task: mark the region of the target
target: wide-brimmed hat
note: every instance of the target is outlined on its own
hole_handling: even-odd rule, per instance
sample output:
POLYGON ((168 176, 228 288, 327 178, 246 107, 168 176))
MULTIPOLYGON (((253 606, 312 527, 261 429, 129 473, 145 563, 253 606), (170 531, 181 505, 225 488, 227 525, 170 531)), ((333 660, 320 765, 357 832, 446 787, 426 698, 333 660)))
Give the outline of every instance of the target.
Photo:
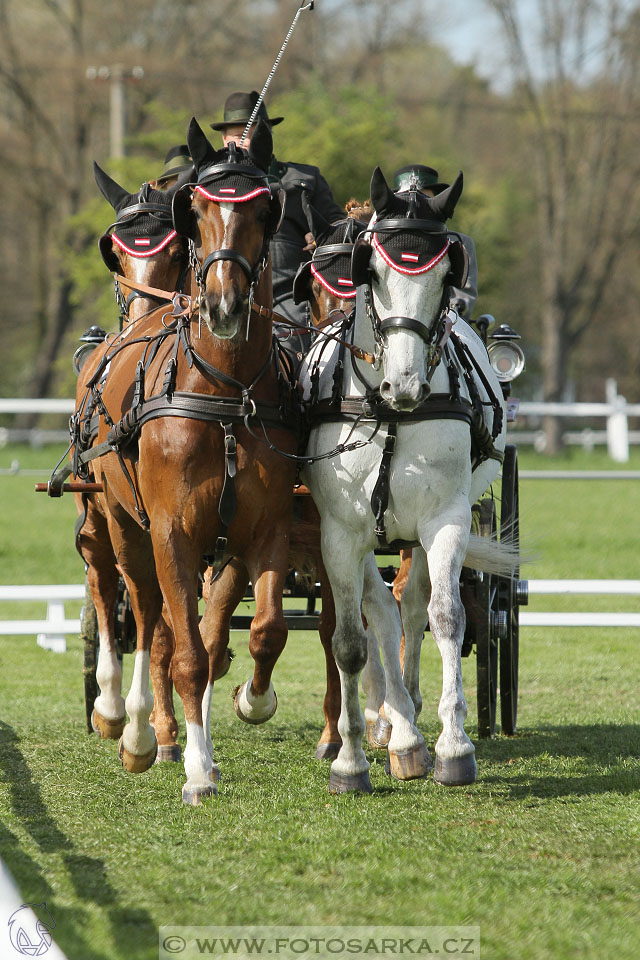
POLYGON ((438 182, 438 171, 428 166, 419 164, 412 164, 400 168, 394 172, 394 192, 405 192, 411 189, 413 185, 419 190, 428 189, 436 195, 449 188, 449 184, 438 182))
MULTIPOLYGON (((224 131, 227 127, 237 125, 246 125, 249 121, 259 97, 258 92, 254 90, 249 93, 243 92, 232 93, 225 102, 223 120, 219 122, 210 124, 211 128, 218 131, 224 131)), ((263 100, 260 105, 255 120, 262 118, 272 126, 282 123, 284 117, 278 117, 270 118, 263 100)))
POLYGON ((177 178, 180 174, 188 170, 193 167, 193 162, 190 156, 189 147, 185 144, 181 144, 170 148, 165 157, 163 174, 154 181, 158 184, 163 184, 168 180, 177 178))

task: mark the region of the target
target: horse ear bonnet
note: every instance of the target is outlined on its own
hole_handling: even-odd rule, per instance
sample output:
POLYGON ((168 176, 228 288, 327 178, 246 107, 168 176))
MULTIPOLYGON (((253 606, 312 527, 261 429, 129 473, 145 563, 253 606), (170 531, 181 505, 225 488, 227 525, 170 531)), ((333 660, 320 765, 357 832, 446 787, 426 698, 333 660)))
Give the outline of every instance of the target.
POLYGON ((372 246, 368 239, 364 237, 359 237, 354 246, 351 261, 351 277, 353 284, 357 287, 369 282, 369 265, 372 254, 372 246))
POLYGON ((113 249, 113 243, 110 233, 105 233, 99 240, 99 248, 101 256, 105 264, 111 273, 119 273, 121 269, 119 261, 113 249))
POLYGON ((99 188, 103 194, 114 206, 117 216, 116 220, 99 240, 99 247, 102 258, 111 272, 119 272, 120 263, 114 248, 118 247, 133 257, 152 257, 170 243, 175 235, 171 218, 171 191, 162 191, 154 189, 146 182, 136 194, 128 193, 94 164, 94 171, 99 188))
POLYGON ((171 210, 172 214, 173 225, 177 233, 181 236, 190 239, 195 239, 195 231, 196 221, 191 207, 192 195, 191 186, 187 184, 177 189, 173 197, 171 210))
POLYGON ((453 233, 449 233, 450 244, 448 250, 448 254, 451 265, 451 270, 446 282, 450 285, 460 289, 464 287, 468 277, 469 267, 469 255, 463 243, 458 234, 453 233))
POLYGON ((292 290, 294 303, 297 304, 312 300, 311 267, 311 261, 308 261, 300 265, 295 276, 292 290))

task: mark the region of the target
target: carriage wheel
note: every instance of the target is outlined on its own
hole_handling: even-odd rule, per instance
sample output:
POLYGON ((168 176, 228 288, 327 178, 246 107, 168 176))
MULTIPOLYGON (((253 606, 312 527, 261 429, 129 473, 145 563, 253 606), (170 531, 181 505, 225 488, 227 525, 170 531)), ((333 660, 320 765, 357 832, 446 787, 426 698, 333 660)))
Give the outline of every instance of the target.
MULTIPOLYGON (((477 708, 479 737, 487 738, 495 736, 498 677, 498 649, 496 631, 496 618, 498 614, 498 578, 485 572, 476 584, 476 599, 478 607, 478 616, 475 633, 477 680, 477 708)), ((479 502, 479 535, 496 538, 497 530, 495 503, 490 497, 479 502)))
POLYGON ((83 669, 85 708, 88 734, 93 732, 91 717, 95 701, 99 693, 96 677, 97 659, 99 640, 97 618, 95 607, 87 583, 85 583, 85 599, 81 614, 81 638, 83 642, 83 669))
MULTIPOLYGON (((519 650, 519 604, 518 591, 519 569, 515 569, 513 578, 499 577, 500 608, 507 614, 506 632, 501 633, 499 653, 500 663, 500 695, 502 732, 511 736, 516 732, 517 716, 519 650)), ((517 452, 516 445, 508 444, 505 449, 502 476, 500 531, 500 540, 519 545, 519 494, 517 452)))

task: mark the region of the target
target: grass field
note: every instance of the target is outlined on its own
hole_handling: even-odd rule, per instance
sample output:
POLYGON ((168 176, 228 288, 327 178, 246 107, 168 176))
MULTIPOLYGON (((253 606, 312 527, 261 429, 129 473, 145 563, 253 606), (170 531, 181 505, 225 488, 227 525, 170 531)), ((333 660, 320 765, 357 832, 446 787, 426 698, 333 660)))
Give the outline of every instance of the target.
MULTIPOLYGON (((223 774, 219 797, 198 808, 184 808, 180 801, 183 768, 163 765, 137 777, 123 773, 113 744, 87 736, 84 728, 80 643, 71 637, 67 655, 46 653, 29 638, 0 638, 0 854, 19 884, 24 901, 45 902, 57 922, 55 938, 71 960, 140 960, 157 957, 158 927, 163 924, 480 925, 482 958, 491 958, 636 958, 640 906, 640 730, 638 632, 629 629, 521 629, 519 733, 514 737, 477 742, 479 780, 473 787, 445 790, 432 781, 398 784, 385 777, 382 757, 371 751, 373 796, 329 796, 327 765, 312 759, 322 717, 323 657, 314 634, 293 633, 274 673, 280 709, 265 727, 245 727, 235 718, 229 691, 252 672, 245 634, 233 638, 237 657, 228 676, 215 687, 213 734, 223 774)), ((522 481, 521 523, 524 542, 538 557, 525 575, 541 578, 639 578, 638 529, 640 482, 522 481)), ((1 476, 0 557, 3 583, 80 583, 84 571, 72 545, 73 501, 32 494, 34 476, 1 476)), ((440 657, 427 636, 422 662, 423 710, 419 724, 431 749, 439 732, 440 657)), ((570 599, 538 597, 536 609, 637 609, 637 598, 570 599)), ((567 466, 571 469, 613 467, 600 455, 577 454, 557 464, 523 453, 520 467, 567 466)), ((56 452, 0 449, 0 468, 18 459, 23 467, 52 467, 56 452)), ((474 657, 464 663, 469 733, 476 740, 474 657)), ((43 615, 42 605, 5 605, 2 618, 43 615)))

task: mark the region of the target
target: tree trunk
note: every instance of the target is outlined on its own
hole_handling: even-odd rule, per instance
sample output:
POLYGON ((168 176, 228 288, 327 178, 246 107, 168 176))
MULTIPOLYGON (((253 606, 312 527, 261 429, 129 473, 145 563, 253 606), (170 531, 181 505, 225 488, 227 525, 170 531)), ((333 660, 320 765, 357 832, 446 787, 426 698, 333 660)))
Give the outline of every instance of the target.
MULTIPOLYGON (((565 331, 566 318, 563 310, 558 302, 558 297, 549 297, 543 308, 542 314, 543 334, 543 385, 545 402, 561 402, 567 379, 567 339, 565 331)), ((560 453, 564 447, 562 418, 547 416, 543 421, 545 436, 545 453, 549 455, 560 453)))

